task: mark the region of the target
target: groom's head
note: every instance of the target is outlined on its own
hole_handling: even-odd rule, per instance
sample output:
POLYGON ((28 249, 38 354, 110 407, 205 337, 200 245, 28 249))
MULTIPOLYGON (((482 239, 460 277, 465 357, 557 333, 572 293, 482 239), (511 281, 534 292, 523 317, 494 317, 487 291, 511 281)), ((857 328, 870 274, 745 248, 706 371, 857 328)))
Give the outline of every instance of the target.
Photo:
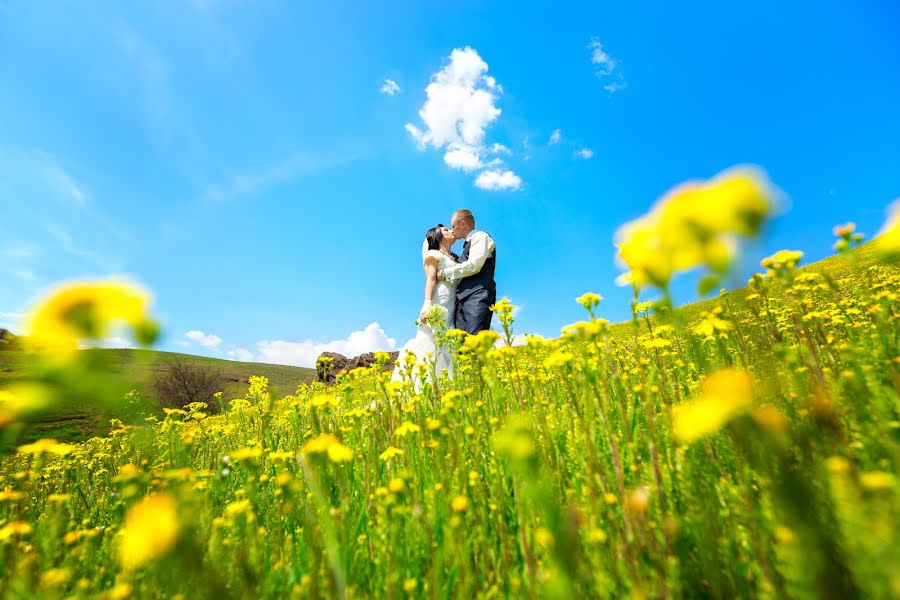
POLYGON ((471 211, 467 209, 460 209, 453 213, 451 217, 451 227, 457 239, 464 239, 471 231, 475 229, 475 218, 471 211))

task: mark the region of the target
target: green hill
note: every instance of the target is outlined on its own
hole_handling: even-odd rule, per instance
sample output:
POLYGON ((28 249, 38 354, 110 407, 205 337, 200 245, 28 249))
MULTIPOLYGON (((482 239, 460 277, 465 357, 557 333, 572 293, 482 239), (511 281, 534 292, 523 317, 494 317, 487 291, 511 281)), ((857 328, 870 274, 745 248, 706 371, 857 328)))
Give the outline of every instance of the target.
MULTIPOLYGON (((220 388, 226 399, 244 397, 248 387, 247 378, 252 375, 266 376, 275 395, 293 394, 299 383, 316 379, 315 369, 262 363, 240 362, 176 353, 148 350, 126 349, 94 349, 83 351, 94 354, 127 383, 129 387, 152 399, 154 376, 164 370, 167 361, 181 360, 207 367, 215 372, 221 384, 220 388)), ((81 404, 70 403, 59 407, 45 417, 44 422, 32 425, 25 436, 26 440, 42 437, 52 437, 66 441, 74 441, 105 432, 107 419, 117 414, 99 415, 94 407, 81 404)), ((18 351, 0 351, 0 386, 5 381, 15 380, 23 368, 23 353, 18 351)))
MULTIPOLYGON (((837 254, 799 268, 799 272, 810 271, 822 274, 836 281, 844 279, 857 279, 868 267, 876 265, 884 265, 884 259, 879 257, 872 243, 868 242, 845 254, 837 254)), ((676 319, 685 324, 697 320, 702 312, 711 310, 721 302, 720 296, 716 295, 709 298, 680 306, 672 311, 676 319)), ((633 321, 626 321, 609 325, 611 336, 619 338, 634 334, 633 321)), ((749 293, 749 288, 744 287, 729 291, 729 298, 733 305, 740 305, 749 293)), ((640 320, 640 333, 646 333, 647 329, 644 321, 640 320)), ((651 323, 655 323, 659 319, 655 316, 651 318, 651 323)), ((856 286, 856 282, 850 284, 856 286)))

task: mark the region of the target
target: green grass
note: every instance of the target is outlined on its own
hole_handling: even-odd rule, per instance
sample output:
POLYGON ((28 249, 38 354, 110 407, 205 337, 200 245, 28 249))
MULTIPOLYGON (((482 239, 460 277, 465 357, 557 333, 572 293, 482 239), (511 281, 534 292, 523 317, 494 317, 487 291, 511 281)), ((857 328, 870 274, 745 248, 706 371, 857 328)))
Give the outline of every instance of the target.
MULTIPOLYGON (((185 354, 148 350, 126 349, 93 349, 84 351, 92 354, 103 362, 109 370, 119 375, 129 389, 133 389, 150 398, 154 396, 152 387, 154 377, 164 369, 167 361, 182 360, 205 366, 217 372, 219 376, 220 388, 226 400, 245 397, 248 387, 247 378, 252 375, 268 377, 271 386, 279 395, 292 394, 301 382, 306 382, 316 379, 315 369, 263 363, 239 362, 185 354)), ((23 438, 29 441, 42 437, 49 437, 69 442, 82 440, 95 435, 104 434, 108 428, 108 418, 124 415, 114 409, 108 413, 100 413, 95 405, 76 402, 71 402, 55 408, 51 413, 46 414, 40 423, 32 424, 23 438)), ((15 351, 0 351, 0 384, 16 379, 22 372, 23 353, 15 351)))

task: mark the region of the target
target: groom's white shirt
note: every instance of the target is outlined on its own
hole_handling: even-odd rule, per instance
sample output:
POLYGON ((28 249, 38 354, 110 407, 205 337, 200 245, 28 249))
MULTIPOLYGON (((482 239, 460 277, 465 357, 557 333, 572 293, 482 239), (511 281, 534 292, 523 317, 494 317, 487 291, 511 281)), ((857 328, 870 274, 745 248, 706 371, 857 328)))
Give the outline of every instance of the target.
POLYGON ((470 244, 468 259, 461 263, 447 267, 442 272, 443 277, 448 281, 452 281, 471 276, 480 272, 484 264, 495 248, 495 244, 492 238, 485 232, 475 229, 466 236, 465 241, 470 244))

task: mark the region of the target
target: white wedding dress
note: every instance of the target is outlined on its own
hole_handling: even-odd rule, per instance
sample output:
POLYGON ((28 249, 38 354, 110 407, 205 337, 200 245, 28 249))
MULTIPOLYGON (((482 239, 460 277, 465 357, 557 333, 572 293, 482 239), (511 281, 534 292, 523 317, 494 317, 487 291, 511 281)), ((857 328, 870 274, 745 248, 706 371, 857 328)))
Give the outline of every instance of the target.
MULTIPOLYGON (((404 357, 410 352, 415 355, 417 365, 425 362, 426 356, 430 354, 433 360, 436 353, 437 371, 439 375, 445 368, 452 377, 452 363, 450 355, 446 348, 437 349, 435 338, 435 334, 430 325, 419 323, 415 337, 407 342, 399 351, 398 361, 391 378, 392 381, 402 381, 405 362, 404 357)), ((456 282, 438 281, 435 286, 431 300, 424 303, 422 311, 427 311, 433 306, 439 306, 446 310, 444 321, 445 330, 452 328, 456 305, 456 282)), ((428 250, 423 247, 423 266, 426 258, 433 257, 438 260, 438 270, 457 264, 454 259, 437 250, 428 250)), ((416 380, 416 366, 413 370, 414 383, 416 390, 420 390, 421 382, 416 380)), ((429 367, 427 378, 431 378, 431 371, 429 367)))

